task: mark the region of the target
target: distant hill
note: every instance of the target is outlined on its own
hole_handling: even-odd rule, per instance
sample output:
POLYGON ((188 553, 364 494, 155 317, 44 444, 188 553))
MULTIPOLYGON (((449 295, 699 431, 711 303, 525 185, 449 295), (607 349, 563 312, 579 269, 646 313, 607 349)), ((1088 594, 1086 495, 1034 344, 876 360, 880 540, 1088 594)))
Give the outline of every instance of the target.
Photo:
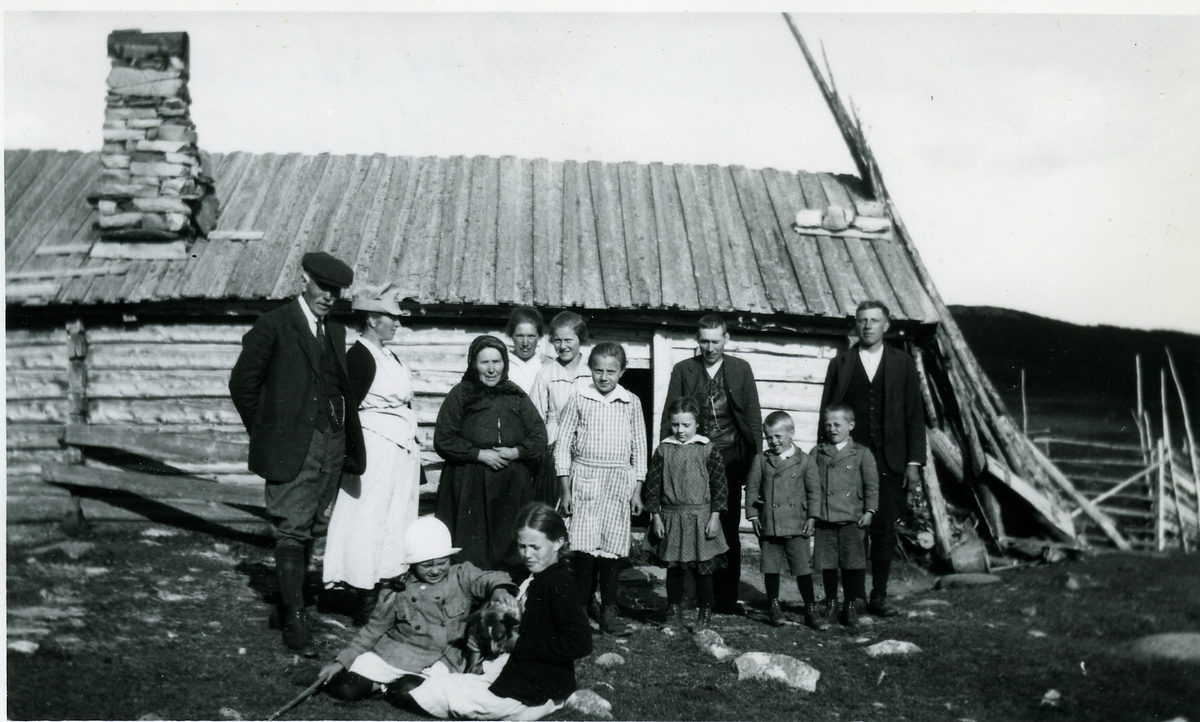
MULTIPOLYGON (((1147 331, 1106 326, 1083 326, 1007 309, 983 306, 949 306, 974 354, 1006 400, 1010 412, 1020 422, 1020 371, 1025 368, 1031 429, 1048 428, 1067 433, 1136 439, 1130 410, 1136 407, 1135 355, 1141 353, 1145 377, 1143 389, 1156 431, 1159 427, 1159 370, 1167 365, 1164 346, 1169 346, 1179 368, 1195 426, 1200 424, 1200 336, 1172 331, 1147 331)), ((1173 424, 1181 435, 1183 426, 1173 385, 1168 390, 1173 424)))

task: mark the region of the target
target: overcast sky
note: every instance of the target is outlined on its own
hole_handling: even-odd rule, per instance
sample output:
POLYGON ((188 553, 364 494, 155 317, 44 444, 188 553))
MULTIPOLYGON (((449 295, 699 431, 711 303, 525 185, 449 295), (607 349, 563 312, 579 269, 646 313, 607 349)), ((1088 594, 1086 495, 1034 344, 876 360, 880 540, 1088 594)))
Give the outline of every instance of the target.
MULTIPOLYGON (((791 170, 854 172, 852 161, 779 13, 609 13, 599 14, 435 13, 6 12, 4 16, 4 147, 99 150, 107 70, 105 39, 110 29, 185 30, 191 34, 193 119, 207 151, 385 153, 396 155, 508 155, 584 160, 737 164, 791 170)), ((1075 322, 1200 332, 1200 141, 1200 17, 1120 15, 867 14, 797 14, 797 23, 814 49, 823 43, 840 91, 853 99, 901 213, 947 303, 1009 307, 1075 322)))

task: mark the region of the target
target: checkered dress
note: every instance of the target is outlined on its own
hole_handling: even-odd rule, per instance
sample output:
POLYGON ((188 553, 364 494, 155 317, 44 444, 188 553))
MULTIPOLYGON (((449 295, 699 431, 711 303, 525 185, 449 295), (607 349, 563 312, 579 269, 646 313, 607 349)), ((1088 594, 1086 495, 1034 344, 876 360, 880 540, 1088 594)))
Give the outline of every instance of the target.
POLYGON ((629 504, 636 483, 645 480, 647 462, 645 424, 641 403, 636 396, 620 386, 606 397, 602 397, 592 384, 570 398, 560 416, 559 440, 554 453, 557 474, 569 477, 574 514, 567 519, 572 549, 595 556, 617 558, 628 556, 631 542, 629 504))

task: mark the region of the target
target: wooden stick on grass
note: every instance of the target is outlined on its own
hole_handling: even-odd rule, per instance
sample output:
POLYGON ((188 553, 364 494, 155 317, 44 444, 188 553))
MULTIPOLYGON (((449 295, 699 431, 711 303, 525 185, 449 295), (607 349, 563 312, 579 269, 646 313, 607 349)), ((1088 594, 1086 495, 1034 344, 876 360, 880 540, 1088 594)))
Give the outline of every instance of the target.
POLYGON ((267 718, 268 722, 278 719, 282 715, 296 707, 318 691, 322 687, 326 680, 319 679, 308 687, 289 702, 267 718))

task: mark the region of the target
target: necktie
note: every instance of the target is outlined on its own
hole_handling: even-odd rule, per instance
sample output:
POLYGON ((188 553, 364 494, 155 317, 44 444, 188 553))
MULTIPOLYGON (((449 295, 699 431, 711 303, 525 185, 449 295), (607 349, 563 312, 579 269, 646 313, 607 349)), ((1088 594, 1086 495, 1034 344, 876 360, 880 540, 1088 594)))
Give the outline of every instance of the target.
POLYGON ((323 353, 326 345, 326 340, 323 320, 318 320, 316 324, 316 338, 319 346, 323 353))

